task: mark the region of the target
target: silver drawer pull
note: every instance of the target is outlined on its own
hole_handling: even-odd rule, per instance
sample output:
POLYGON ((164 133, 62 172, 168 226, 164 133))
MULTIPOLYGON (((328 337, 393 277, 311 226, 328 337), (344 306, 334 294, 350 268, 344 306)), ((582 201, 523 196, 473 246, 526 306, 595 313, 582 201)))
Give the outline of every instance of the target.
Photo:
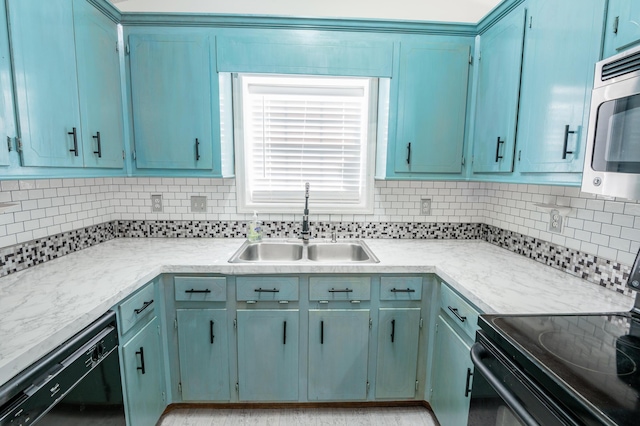
POLYGON ((464 321, 468 318, 465 316, 461 316, 459 313, 457 308, 453 308, 452 306, 448 306, 448 309, 462 322, 466 322, 464 321))

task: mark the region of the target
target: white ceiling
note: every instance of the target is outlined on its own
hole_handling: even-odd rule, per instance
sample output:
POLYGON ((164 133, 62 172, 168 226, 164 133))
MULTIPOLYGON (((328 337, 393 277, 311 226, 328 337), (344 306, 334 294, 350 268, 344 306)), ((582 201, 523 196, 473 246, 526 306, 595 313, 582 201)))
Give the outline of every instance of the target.
POLYGON ((110 0, 121 12, 163 12, 268 15, 301 17, 381 19, 390 20, 434 21, 476 23, 502 0, 230 0, 110 0))

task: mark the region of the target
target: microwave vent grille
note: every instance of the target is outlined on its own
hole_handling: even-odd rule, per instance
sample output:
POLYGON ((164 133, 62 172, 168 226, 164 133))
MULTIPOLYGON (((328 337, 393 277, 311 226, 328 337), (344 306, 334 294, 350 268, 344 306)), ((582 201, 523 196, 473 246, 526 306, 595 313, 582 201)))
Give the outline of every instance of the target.
POLYGON ((602 81, 604 81, 634 72, 640 71, 640 50, 638 52, 610 62, 603 64, 601 76, 602 81))

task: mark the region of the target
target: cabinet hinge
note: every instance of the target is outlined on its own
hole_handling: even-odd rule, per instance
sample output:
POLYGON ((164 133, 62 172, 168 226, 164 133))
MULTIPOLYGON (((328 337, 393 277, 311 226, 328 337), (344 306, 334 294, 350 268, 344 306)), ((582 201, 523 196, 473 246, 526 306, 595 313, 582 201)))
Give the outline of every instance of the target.
POLYGON ((462 160, 461 163, 463 167, 465 164, 465 156, 462 156, 462 160))
POLYGON ((237 329, 237 319, 234 319, 233 321, 233 325, 234 329, 237 329))
POLYGON ((177 319, 178 318, 174 319, 174 329, 176 329, 177 331, 178 327, 178 323, 177 319))
POLYGON ((419 324, 419 328, 422 329, 423 327, 423 318, 420 318, 419 324))
POLYGON ((469 56, 469 64, 473 64, 473 57, 470 53, 469 56))
POLYGON ((372 329, 372 325, 373 323, 371 317, 369 320, 369 329, 372 329))
POLYGON ((130 53, 130 47, 128 43, 127 43, 125 47, 125 52, 128 56, 130 53))
POLYGON ((133 150, 132 153, 132 160, 134 160, 135 162, 136 158, 136 150, 133 150))
POLYGON ((529 28, 532 28, 532 16, 530 16, 529 23, 529 28))
POLYGON ((122 157, 124 161, 125 159, 125 152, 123 149, 122 153, 122 157))
POLYGON ((438 331, 438 325, 436 322, 435 329, 436 334, 438 331))
POLYGON ((18 152, 22 152, 23 148, 22 142, 20 137, 16 138, 16 149, 18 152))
POLYGON ((235 386, 236 393, 239 393, 239 383, 236 383, 235 386))
POLYGON ((366 395, 369 395, 370 388, 370 384, 368 380, 366 383, 366 395))
POLYGON ((163 393, 161 394, 163 403, 166 402, 166 394, 165 392, 161 392, 163 393))
POLYGON ((120 42, 116 41, 116 49, 115 47, 116 52, 119 52, 119 43, 120 42))
POLYGON ((617 34, 618 33, 619 23, 619 16, 616 16, 613 23, 613 34, 617 34))
POLYGON ((521 150, 519 150, 518 153, 518 161, 521 161, 521 150))
POLYGON ((7 136, 7 147, 9 152, 13 151, 12 150, 11 137, 7 136))
POLYGON ((178 390, 181 394, 182 392, 182 385, 180 381, 178 384, 178 390))
POLYGON ((415 382, 415 390, 417 393, 419 386, 419 382, 417 379, 415 382))

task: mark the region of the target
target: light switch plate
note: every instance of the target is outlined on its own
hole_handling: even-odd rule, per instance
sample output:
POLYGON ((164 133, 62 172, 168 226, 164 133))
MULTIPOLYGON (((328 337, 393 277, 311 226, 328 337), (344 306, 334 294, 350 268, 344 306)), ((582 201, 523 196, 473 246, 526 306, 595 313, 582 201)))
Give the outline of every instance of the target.
POLYGON ((191 196, 191 212, 194 213, 206 213, 207 207, 207 200, 206 196, 191 196))
POLYGON ((162 200, 162 195, 158 194, 153 194, 155 195, 151 195, 152 207, 152 212, 161 212, 163 211, 162 200))

